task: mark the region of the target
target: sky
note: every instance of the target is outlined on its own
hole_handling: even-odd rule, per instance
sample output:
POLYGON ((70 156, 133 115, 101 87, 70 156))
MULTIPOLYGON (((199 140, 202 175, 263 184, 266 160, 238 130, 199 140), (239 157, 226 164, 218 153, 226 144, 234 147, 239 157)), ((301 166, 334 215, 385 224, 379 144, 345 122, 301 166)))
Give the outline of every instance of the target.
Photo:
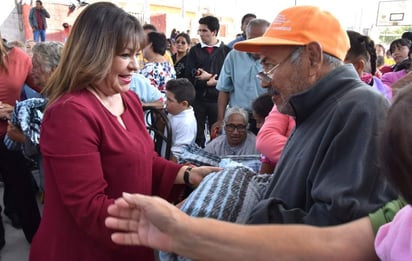
MULTIPOLYGON (((254 0, 209 0, 215 3, 217 12, 231 10, 235 10, 239 26, 242 15, 249 13, 255 13, 259 18, 263 18, 271 22, 280 11, 286 8, 296 5, 311 5, 320 6, 321 8, 330 12, 337 17, 340 22, 345 29, 357 31, 363 34, 366 34, 376 41, 378 40, 380 32, 385 27, 376 26, 379 4, 385 4, 385 8, 392 11, 393 4, 406 3, 407 7, 402 9, 396 8, 396 12, 405 12, 405 20, 409 20, 412 26, 412 0, 393 1, 383 0, 284 0, 280 1, 254 0)), ((384 10, 381 6, 381 12, 384 10)))
MULTIPOLYGON (((360 27, 371 26, 375 23, 378 6, 378 0, 320 0, 291 0, 273 1, 269 2, 266 0, 235 0, 231 1, 236 3, 238 7, 236 9, 238 13, 237 15, 241 17, 245 13, 250 12, 254 13, 258 16, 271 21, 275 18, 276 14, 283 9, 296 5, 314 5, 319 6, 335 15, 340 21, 344 27, 349 28, 360 27)), ((218 2, 232 2, 228 1, 214 0, 218 2)))

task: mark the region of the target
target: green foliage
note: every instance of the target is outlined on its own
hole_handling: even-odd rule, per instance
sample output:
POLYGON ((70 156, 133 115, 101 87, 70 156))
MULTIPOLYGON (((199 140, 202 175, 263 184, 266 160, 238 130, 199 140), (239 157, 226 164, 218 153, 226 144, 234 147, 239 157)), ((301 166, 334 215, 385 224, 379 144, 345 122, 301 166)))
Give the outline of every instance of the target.
POLYGON ((387 26, 389 27, 385 27, 385 29, 380 32, 380 34, 379 38, 380 42, 385 44, 388 45, 394 40, 401 38, 401 36, 404 32, 408 31, 412 31, 412 26, 387 26))

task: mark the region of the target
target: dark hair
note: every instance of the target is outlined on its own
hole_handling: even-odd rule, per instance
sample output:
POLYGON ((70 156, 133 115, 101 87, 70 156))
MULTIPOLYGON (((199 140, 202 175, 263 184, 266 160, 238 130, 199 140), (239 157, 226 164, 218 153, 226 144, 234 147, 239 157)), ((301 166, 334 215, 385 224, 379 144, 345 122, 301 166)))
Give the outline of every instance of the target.
POLYGON ((376 63, 377 57, 376 52, 375 45, 372 39, 357 32, 348 30, 347 32, 350 42, 350 48, 347 53, 345 59, 354 60, 358 58, 364 59, 365 63, 369 63, 370 65, 371 74, 374 75, 376 71, 376 63))
POLYGON ((166 84, 166 90, 169 92, 173 93, 175 98, 179 103, 185 101, 187 101, 190 106, 193 102, 195 98, 195 89, 193 85, 188 79, 184 78, 179 78, 177 79, 170 79, 166 84))
POLYGON ((392 55, 394 53, 395 49, 400 47, 407 46, 410 50, 411 46, 411 40, 410 40, 406 38, 399 38, 401 39, 397 39, 391 42, 389 49, 392 55))
POLYGON ((248 13, 244 15, 241 20, 241 24, 243 24, 246 19, 250 17, 256 18, 257 16, 255 14, 251 13, 248 13))
POLYGON ((63 94, 87 88, 89 86, 104 79, 110 71, 114 57, 122 52, 127 48, 132 52, 137 52, 141 47, 144 40, 144 34, 141 25, 135 16, 129 14, 112 3, 106 2, 97 2, 86 6, 76 19, 72 28, 72 32, 66 43, 61 57, 61 61, 48 82, 43 91, 49 99, 49 105, 63 94))
POLYGON ((383 172, 389 179, 399 190, 401 194, 408 203, 412 205, 412 150, 411 152, 412 144, 412 123, 411 119, 412 111, 412 83, 399 90, 399 91, 395 97, 387 115, 386 121, 381 136, 380 149, 379 149, 383 172))
POLYGON ((255 113, 256 114, 263 118, 264 118, 269 114, 272 109, 274 104, 271 95, 267 93, 264 93, 256 98, 252 103, 252 109, 255 113))
POLYGON ((43 5, 42 1, 38 0, 36 0, 36 3, 40 3, 40 5, 43 5))
POLYGON ((411 61, 410 56, 409 58, 412 48, 412 43, 409 39, 403 38, 399 38, 401 39, 397 39, 391 42, 389 49, 392 55, 394 53, 396 48, 400 48, 401 47, 406 46, 409 48, 408 59, 406 59, 394 65, 393 70, 394 72, 399 71, 404 69, 408 69, 411 65, 412 62, 411 61))
POLYGON ((166 51, 167 47, 167 40, 165 34, 157 32, 151 32, 147 34, 147 37, 148 43, 151 43, 154 52, 160 54, 160 55, 164 55, 166 51))
POLYGON ((199 24, 203 24, 207 26, 210 31, 216 31, 216 34, 217 36, 220 28, 219 19, 213 16, 206 16, 199 19, 199 24))
POLYGON ((156 32, 158 31, 156 27, 152 24, 145 24, 142 26, 144 31, 148 30, 156 32))
POLYGON ((407 31, 403 33, 401 37, 401 38, 408 39, 411 41, 412 41, 412 32, 411 31, 407 31))
POLYGON ((176 41, 179 37, 184 37, 187 42, 187 43, 190 47, 191 41, 191 36, 190 38, 189 34, 182 32, 183 33, 179 33, 175 38, 176 41))

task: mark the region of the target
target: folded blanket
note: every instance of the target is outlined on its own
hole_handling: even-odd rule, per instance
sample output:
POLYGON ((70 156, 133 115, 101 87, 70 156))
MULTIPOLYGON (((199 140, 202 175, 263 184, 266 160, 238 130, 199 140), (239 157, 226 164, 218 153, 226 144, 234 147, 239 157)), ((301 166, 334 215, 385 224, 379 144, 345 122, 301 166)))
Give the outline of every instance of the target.
POLYGON ((255 172, 259 172, 260 167, 261 163, 260 159, 260 155, 236 155, 218 156, 205 151, 197 145, 193 143, 193 144, 184 146, 181 153, 175 155, 177 158, 179 163, 184 164, 192 164, 198 166, 218 166, 223 164, 227 160, 231 162, 237 162, 246 167, 248 167, 255 172))
POLYGON ((26 156, 38 153, 38 147, 40 140, 40 127, 44 109, 46 105, 47 100, 43 98, 32 98, 17 102, 10 119, 11 123, 20 128, 26 137, 25 145, 12 140, 6 135, 4 138, 4 143, 9 150, 22 150, 23 154, 26 156))
MULTIPOLYGON (((205 177, 198 187, 192 192, 182 205, 181 210, 192 216, 213 218, 226 221, 244 224, 247 219, 249 214, 255 205, 261 200, 272 175, 264 174, 258 174, 254 172, 249 168, 235 162, 226 162, 226 168, 220 172, 212 173, 205 177)), ((184 257, 178 256, 172 253, 160 252, 160 261, 191 260, 184 257)))

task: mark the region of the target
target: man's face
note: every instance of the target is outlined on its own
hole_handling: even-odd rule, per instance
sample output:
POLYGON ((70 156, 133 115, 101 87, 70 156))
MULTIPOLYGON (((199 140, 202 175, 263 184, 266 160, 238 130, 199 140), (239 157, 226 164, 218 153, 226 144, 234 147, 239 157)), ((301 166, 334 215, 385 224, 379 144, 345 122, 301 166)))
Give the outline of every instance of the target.
POLYGON ((294 112, 289 104, 289 100, 292 95, 299 93, 307 89, 311 86, 308 76, 309 75, 307 63, 305 58, 304 51, 300 54, 300 58, 295 57, 298 53, 295 46, 268 46, 260 48, 260 52, 261 62, 263 66, 263 71, 270 72, 268 75, 271 79, 270 83, 262 83, 262 87, 270 88, 268 92, 272 95, 272 99, 279 111, 285 114, 294 115, 294 112), (290 63, 294 59, 299 59, 298 62, 290 63))
POLYGON ((37 10, 38 9, 41 9, 42 7, 41 3, 40 2, 36 2, 35 6, 37 10))
POLYGON ((210 29, 206 26, 208 25, 203 24, 199 24, 198 33, 201 39, 201 41, 207 45, 209 45, 213 44, 214 40, 215 36, 216 37, 214 32, 210 31, 210 29))

